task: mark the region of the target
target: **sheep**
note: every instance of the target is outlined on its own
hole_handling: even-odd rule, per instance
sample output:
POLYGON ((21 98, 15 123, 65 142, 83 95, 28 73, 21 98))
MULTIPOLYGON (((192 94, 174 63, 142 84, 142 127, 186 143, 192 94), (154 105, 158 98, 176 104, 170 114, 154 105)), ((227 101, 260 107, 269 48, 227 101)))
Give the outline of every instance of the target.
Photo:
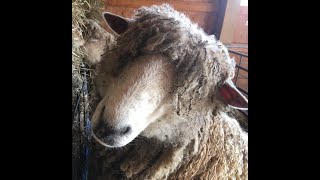
POLYGON ((95 79, 96 90, 100 100, 92 117, 92 136, 101 148, 105 148, 96 161, 103 161, 104 165, 97 167, 104 171, 100 177, 102 179, 248 179, 248 140, 247 132, 243 131, 236 119, 230 117, 227 113, 228 108, 247 109, 247 99, 236 89, 231 80, 234 76, 235 62, 229 55, 225 46, 212 35, 208 35, 200 28, 189 20, 184 14, 180 13, 167 4, 158 6, 142 7, 135 11, 135 15, 133 19, 125 18, 106 11, 103 15, 108 26, 117 36, 116 45, 110 50, 105 52, 95 64, 97 75, 95 79))
POLYGON ((101 56, 105 51, 109 50, 114 46, 115 42, 115 37, 107 32, 94 20, 90 19, 88 19, 84 29, 83 36, 83 40, 82 47, 84 47, 85 54, 84 58, 85 62, 89 64, 94 66, 96 64, 101 60, 101 56))

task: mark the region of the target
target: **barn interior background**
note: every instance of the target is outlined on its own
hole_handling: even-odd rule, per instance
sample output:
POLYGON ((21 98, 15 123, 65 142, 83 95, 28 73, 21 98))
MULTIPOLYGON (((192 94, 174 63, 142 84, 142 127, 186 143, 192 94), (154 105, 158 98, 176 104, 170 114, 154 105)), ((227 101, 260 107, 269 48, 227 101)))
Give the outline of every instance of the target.
MULTIPOLYGON (((91 137, 90 134, 90 118, 94 109, 95 105, 94 86, 92 80, 95 71, 85 61, 87 53, 83 45, 86 40, 92 36, 91 30, 88 27, 89 20, 95 20, 102 27, 110 32, 102 18, 101 12, 107 11, 127 17, 133 16, 133 10, 142 6, 148 6, 156 4, 161 4, 165 2, 171 5, 177 10, 184 13, 188 16, 209 34, 213 34, 228 47, 230 56, 235 58, 237 63, 236 75, 233 81, 244 95, 248 98, 248 8, 247 1, 233 0, 132 0, 72 0, 72 35, 73 39, 72 48, 72 109, 73 113, 72 124, 72 140, 73 144, 72 157, 72 175, 74 180, 88 179, 88 169, 90 154, 94 149, 90 144, 91 137)), ((106 41, 107 46, 115 42, 113 35, 108 34, 106 41)), ((245 120, 241 123, 244 129, 248 129, 248 118, 240 118, 245 120)), ((249 111, 240 111, 247 117, 249 111)))

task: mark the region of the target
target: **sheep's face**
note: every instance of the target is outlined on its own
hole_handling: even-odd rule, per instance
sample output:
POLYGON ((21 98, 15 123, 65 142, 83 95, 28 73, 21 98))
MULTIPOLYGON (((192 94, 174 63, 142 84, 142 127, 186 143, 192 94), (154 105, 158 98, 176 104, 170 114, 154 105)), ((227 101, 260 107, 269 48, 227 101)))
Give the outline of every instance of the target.
MULTIPOLYGON (((92 118, 92 133, 94 138, 101 144, 107 147, 120 147, 126 145, 134 139, 163 113, 166 106, 166 98, 170 97, 170 93, 172 90, 173 81, 175 72, 173 62, 162 55, 143 55, 129 60, 118 69, 117 65, 111 63, 107 63, 106 72, 100 72, 97 78, 100 83, 96 86, 102 99, 96 109, 92 118), (108 72, 115 70, 117 73, 108 72)), ((228 104, 234 107, 247 107, 247 101, 235 87, 230 82, 224 84, 220 89, 220 93, 224 98, 228 104)), ((120 36, 129 28, 135 26, 131 26, 134 21, 109 13, 105 13, 104 16, 110 28, 120 36)), ((114 63, 119 63, 115 59, 114 63)))
POLYGON ((101 144, 108 147, 120 147, 126 145, 139 135, 144 129, 160 115, 158 110, 164 100, 168 95, 171 88, 172 70, 172 66, 168 60, 161 56, 150 55, 137 58, 131 63, 124 67, 118 75, 111 75, 103 79, 107 81, 106 86, 103 90, 103 98, 97 107, 92 119, 93 127, 93 137, 101 144))

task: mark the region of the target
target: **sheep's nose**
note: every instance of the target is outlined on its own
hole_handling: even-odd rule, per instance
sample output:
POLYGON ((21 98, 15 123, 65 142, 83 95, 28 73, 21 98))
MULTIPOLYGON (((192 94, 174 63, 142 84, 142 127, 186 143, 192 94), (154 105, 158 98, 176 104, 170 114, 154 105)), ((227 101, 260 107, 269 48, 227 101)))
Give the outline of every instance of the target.
POLYGON ((97 129, 95 135, 96 133, 97 137, 106 137, 116 135, 125 135, 131 133, 132 129, 130 126, 126 126, 122 128, 118 129, 116 129, 108 125, 103 125, 105 126, 101 126, 98 128, 97 129))
POLYGON ((96 136, 100 138, 104 136, 105 132, 105 128, 104 128, 100 127, 102 128, 97 128, 97 130, 95 132, 96 136))
POLYGON ((125 135, 131 133, 132 129, 130 126, 125 126, 127 127, 122 128, 120 132, 121 135, 125 135))
POLYGON ((104 137, 113 135, 117 134, 117 133, 116 129, 115 129, 109 125, 107 124, 103 127, 99 129, 103 129, 102 132, 103 130, 102 136, 104 136, 104 137))
POLYGON ((100 138, 103 137, 109 136, 116 133, 116 132, 110 125, 106 124, 102 121, 101 120, 95 128, 94 127, 94 132, 96 136, 100 138))

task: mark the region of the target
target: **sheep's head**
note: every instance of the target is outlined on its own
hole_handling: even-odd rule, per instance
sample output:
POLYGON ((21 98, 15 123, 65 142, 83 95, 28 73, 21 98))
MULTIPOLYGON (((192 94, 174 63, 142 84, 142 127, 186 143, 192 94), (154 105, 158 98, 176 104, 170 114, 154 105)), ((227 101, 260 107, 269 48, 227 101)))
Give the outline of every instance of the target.
MULTIPOLYGON (((171 58, 159 52, 150 52, 131 57, 124 57, 134 59, 124 64, 119 63, 121 67, 115 74, 112 70, 103 73, 103 87, 99 91, 101 99, 92 117, 92 133, 94 138, 101 144, 107 147, 120 147, 126 145, 134 139, 162 114, 164 109, 163 103, 173 90, 177 74, 176 69, 177 65, 173 63, 171 58)), ((120 37, 124 34, 129 33, 130 27, 139 28, 139 26, 131 26, 136 20, 127 19, 111 13, 104 13, 104 17, 110 29, 114 31, 120 37)), ((220 94, 226 99, 228 104, 241 107, 246 106, 246 100, 235 88, 229 80, 221 86, 220 94)), ((148 48, 144 51, 152 50, 154 48, 148 48)), ((167 36, 171 37, 169 31, 167 36)), ((127 45, 126 48, 132 48, 127 45)), ((148 43, 152 44, 153 40, 148 43)), ((106 68, 113 68, 111 67, 103 67, 106 68)), ((145 38, 144 36, 139 38, 145 38)))
POLYGON ((92 118, 93 126, 93 137, 102 144, 108 147, 118 147, 126 145, 139 135, 143 130, 161 114, 161 104, 170 92, 172 83, 171 81, 173 72, 172 64, 165 58, 160 55, 149 55, 145 56, 141 56, 138 58, 131 64, 123 69, 122 72, 106 80, 107 86, 104 92, 105 94, 98 106, 92 118))
MULTIPOLYGON (((120 147, 126 145, 139 135, 143 130, 161 114, 161 110, 160 106, 171 90, 173 75, 173 64, 165 57, 161 55, 156 55, 144 55, 136 58, 118 72, 107 75, 103 75, 103 80, 106 85, 102 90, 100 94, 102 98, 95 111, 92 118, 92 125, 93 137, 101 144, 108 147, 120 147)), ((104 16, 106 21, 111 29, 119 35, 125 31, 128 27, 129 20, 109 13, 105 13, 104 16)))

